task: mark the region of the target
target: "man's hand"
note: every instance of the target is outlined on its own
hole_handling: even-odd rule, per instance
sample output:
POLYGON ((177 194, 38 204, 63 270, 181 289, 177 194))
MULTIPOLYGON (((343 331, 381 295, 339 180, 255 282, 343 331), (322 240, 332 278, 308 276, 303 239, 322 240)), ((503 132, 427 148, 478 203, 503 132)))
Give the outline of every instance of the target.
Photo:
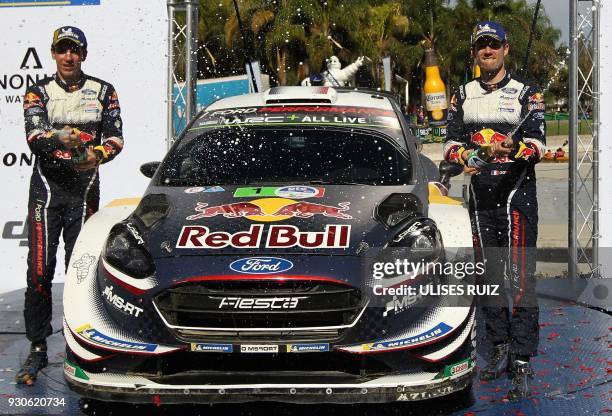
POLYGON ((80 140, 78 134, 75 134, 74 129, 70 126, 66 125, 63 129, 58 131, 58 136, 60 140, 63 144, 66 149, 71 149, 76 147, 80 145, 80 140))
POLYGON ((507 137, 504 141, 498 142, 496 142, 493 146, 493 152, 499 156, 505 156, 509 155, 512 151, 514 145, 513 141, 511 137, 507 137))
POLYGON ((96 168, 99 163, 98 157, 94 151, 94 150, 88 148, 87 150, 86 148, 87 155, 87 159, 81 163, 76 164, 74 165, 75 169, 79 170, 80 171, 85 171, 90 170, 96 168))
POLYGON ((472 176, 479 172, 480 170, 480 169, 467 166, 468 165, 464 165, 463 173, 464 171, 464 173, 469 175, 472 176))

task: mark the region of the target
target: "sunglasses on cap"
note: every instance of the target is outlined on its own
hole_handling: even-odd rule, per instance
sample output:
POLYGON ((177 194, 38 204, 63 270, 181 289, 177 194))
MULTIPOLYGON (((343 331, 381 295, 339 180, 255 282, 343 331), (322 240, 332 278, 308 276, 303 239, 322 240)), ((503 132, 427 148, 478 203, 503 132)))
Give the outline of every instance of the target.
POLYGON ((480 50, 486 48, 487 46, 491 48, 492 49, 497 50, 503 47, 504 44, 505 43, 501 41, 490 37, 485 36, 476 40, 474 47, 476 50, 480 50))

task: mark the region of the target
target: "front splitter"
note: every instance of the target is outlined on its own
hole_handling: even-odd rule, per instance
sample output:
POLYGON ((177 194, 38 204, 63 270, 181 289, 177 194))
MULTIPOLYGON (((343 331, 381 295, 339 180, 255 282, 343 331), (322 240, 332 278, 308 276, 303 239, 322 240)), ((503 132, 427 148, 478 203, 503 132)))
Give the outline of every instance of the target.
MULTIPOLYGON (((335 384, 331 385, 256 385, 252 386, 236 385, 215 386, 211 385, 170 385, 151 382, 130 384, 118 382, 114 385, 110 383, 95 383, 81 380, 69 374, 65 374, 69 387, 80 395, 93 399, 107 401, 135 403, 177 404, 200 403, 239 403, 259 401, 269 401, 289 403, 334 403, 338 404, 361 403, 384 403, 400 401, 421 401, 447 395, 471 387, 473 375, 473 368, 461 375, 417 385, 405 385, 400 382, 401 376, 397 376, 398 383, 378 383, 374 380, 358 385, 335 384)), ((124 377, 124 380, 133 377, 117 375, 118 380, 124 377)))

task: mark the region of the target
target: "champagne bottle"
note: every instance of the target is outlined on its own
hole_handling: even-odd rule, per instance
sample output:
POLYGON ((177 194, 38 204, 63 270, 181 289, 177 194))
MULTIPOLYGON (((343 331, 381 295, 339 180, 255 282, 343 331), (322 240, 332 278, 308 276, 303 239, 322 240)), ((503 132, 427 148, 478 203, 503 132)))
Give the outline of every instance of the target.
POLYGON ((468 155, 467 162, 468 167, 478 168, 482 168, 494 158, 495 154, 493 149, 494 145, 490 144, 486 144, 479 147, 479 148, 473 151, 468 155))
POLYGON ((425 81, 423 90, 425 95, 427 114, 430 125, 435 126, 443 125, 446 123, 448 103, 447 104, 446 88, 440 74, 437 57, 433 48, 425 49, 425 81))

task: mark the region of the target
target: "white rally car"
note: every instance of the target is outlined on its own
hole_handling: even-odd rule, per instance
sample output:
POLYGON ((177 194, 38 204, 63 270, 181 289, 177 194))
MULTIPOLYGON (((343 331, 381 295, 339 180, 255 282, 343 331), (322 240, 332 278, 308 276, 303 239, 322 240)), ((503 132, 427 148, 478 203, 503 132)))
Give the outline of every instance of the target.
POLYGON ((408 287, 444 282, 454 277, 443 271, 429 274, 417 269, 390 271, 398 261, 420 262, 455 261, 466 254, 456 248, 472 247, 468 213, 461 201, 447 196, 437 182, 439 170, 420 153, 396 101, 386 93, 325 87, 278 87, 259 93, 222 99, 199 113, 161 161, 144 164, 140 170, 153 180, 142 198, 113 201, 88 220, 79 237, 69 265, 64 294, 65 375, 71 389, 88 398, 107 401, 162 403, 271 401, 355 403, 423 400, 469 389, 474 368, 474 308, 471 298, 410 294, 408 287))

